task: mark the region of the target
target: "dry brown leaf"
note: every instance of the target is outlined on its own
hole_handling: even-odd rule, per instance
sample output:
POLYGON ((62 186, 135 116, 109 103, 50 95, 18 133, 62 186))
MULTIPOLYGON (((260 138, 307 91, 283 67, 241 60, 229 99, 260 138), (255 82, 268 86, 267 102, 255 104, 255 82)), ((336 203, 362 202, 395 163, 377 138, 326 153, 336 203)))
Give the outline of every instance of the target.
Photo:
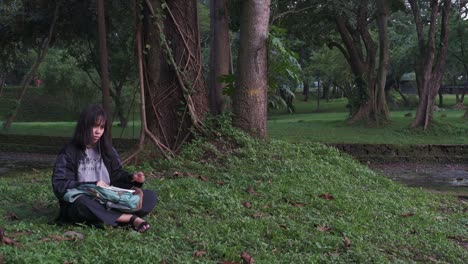
POLYGON ((205 182, 209 181, 210 180, 206 177, 202 176, 198 176, 198 179, 205 182))
POLYGON ((194 257, 202 257, 206 255, 206 251, 198 250, 200 251, 196 251, 194 254, 194 257))
POLYGON ((331 230, 331 228, 327 226, 317 226, 317 227, 316 229, 321 232, 327 232, 331 230))
POLYGON ((451 236, 447 237, 453 242, 454 242, 460 246, 466 249, 468 249, 468 237, 460 236, 451 236))
POLYGON ((14 240, 7 237, 3 236, 2 241, 2 243, 6 245, 17 246, 18 244, 18 242, 14 240))
POLYGON ((406 218, 409 217, 414 216, 414 213, 407 213, 405 214, 401 214, 401 216, 406 218))
POLYGON ((351 240, 350 242, 349 238, 345 237, 343 239, 343 243, 345 247, 345 248, 349 248, 351 245, 351 240))
POLYGON ((242 204, 245 208, 250 209, 252 208, 252 204, 250 202, 246 201, 247 202, 243 202, 242 204))
POLYGON ((334 200, 335 198, 334 196, 328 193, 323 194, 319 195, 319 197, 325 199, 330 200, 334 200))
POLYGON ((307 204, 301 203, 297 203, 294 202, 290 203, 292 206, 297 207, 303 207, 307 204))
POLYGON ((246 252, 242 252, 241 257, 244 263, 245 264, 251 264, 255 263, 255 260, 246 252))
POLYGON ((260 218, 264 216, 264 214, 260 212, 258 212, 253 214, 252 213, 252 218, 256 218, 254 219, 260 218))
POLYGON ((246 189, 246 193, 247 192, 253 195, 258 195, 258 194, 253 187, 249 187, 246 189))
POLYGON ((265 209, 270 208, 270 206, 271 205, 267 204, 262 207, 265 209))
POLYGON ((13 212, 8 212, 5 218, 8 220, 12 220, 10 221, 16 220, 20 220, 20 218, 13 212))
POLYGON ((216 181, 216 184, 221 186, 226 184, 225 183, 225 182, 221 180, 217 180, 219 181, 216 181))

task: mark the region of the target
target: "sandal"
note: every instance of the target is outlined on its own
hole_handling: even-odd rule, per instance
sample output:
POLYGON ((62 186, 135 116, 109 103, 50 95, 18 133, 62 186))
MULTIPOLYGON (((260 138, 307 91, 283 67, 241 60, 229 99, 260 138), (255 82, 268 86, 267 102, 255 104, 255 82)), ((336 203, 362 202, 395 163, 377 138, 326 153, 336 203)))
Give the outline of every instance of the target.
POLYGON ((137 226, 134 225, 135 220, 138 218, 140 218, 135 215, 134 215, 130 218, 129 223, 133 225, 133 229, 138 232, 140 233, 144 233, 145 232, 151 227, 149 223, 143 220, 143 222, 142 222, 137 226))

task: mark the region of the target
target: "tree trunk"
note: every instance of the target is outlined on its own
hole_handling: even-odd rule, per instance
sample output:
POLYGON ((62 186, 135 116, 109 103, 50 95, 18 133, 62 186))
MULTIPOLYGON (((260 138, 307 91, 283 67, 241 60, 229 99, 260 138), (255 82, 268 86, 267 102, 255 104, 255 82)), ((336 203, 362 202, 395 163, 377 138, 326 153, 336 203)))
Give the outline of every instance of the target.
POLYGON ((50 41, 53 35, 56 22, 58 17, 59 9, 60 2, 57 0, 54 13, 52 21, 49 29, 48 34, 43 40, 40 48, 37 55, 36 60, 29 71, 23 79, 21 87, 20 93, 17 98, 17 104, 12 112, 4 123, 3 126, 4 129, 9 129, 13 121, 17 114, 22 100, 26 92, 26 90, 33 77, 36 73, 39 66, 47 54, 49 46, 50 41))
POLYGON ((3 71, 0 75, 0 97, 2 96, 4 87, 5 87, 5 81, 7 74, 6 70, 4 73, 3 71))
POLYGON ((307 102, 309 98, 310 89, 309 85, 307 81, 305 81, 303 86, 303 90, 304 100, 305 101, 307 102))
POLYGON ((208 109, 208 99, 206 86, 203 77, 201 53, 198 26, 197 0, 175 0, 166 2, 163 9, 161 0, 146 0, 143 23, 144 43, 146 54, 144 59, 145 83, 145 105, 148 129, 159 139, 164 146, 176 152, 184 141, 190 137, 192 129, 201 130, 203 120, 208 109), (158 12, 164 12, 164 20, 159 15, 154 16, 158 12))
POLYGON ((347 60, 355 77, 356 83, 356 91, 354 96, 357 96, 359 104, 350 106, 353 110, 352 115, 348 122, 351 123, 362 121, 378 124, 382 121, 388 120, 389 116, 385 95, 385 86, 388 61, 388 31, 387 27, 388 9, 387 3, 383 0, 377 0, 377 23, 378 27, 380 48, 378 71, 375 72, 377 47, 369 31, 367 16, 368 14, 368 1, 360 1, 356 11, 356 25, 354 28, 342 14, 337 14, 335 18, 336 25, 345 46, 339 48, 347 60))
POLYGON ((223 90, 226 84, 218 82, 218 78, 223 75, 228 75, 230 66, 230 46, 229 23, 227 0, 210 0, 210 7, 211 40, 210 59, 209 90, 209 100, 211 113, 214 115, 222 114, 225 108, 224 105, 223 90))
POLYGON ((451 0, 443 0, 443 5, 439 4, 438 0, 430 0, 430 14, 429 28, 427 31, 427 40, 424 34, 424 23, 420 13, 420 8, 417 0, 409 0, 410 5, 415 22, 418 40, 419 53, 417 59, 416 67, 415 71, 420 98, 415 118, 410 125, 411 128, 421 127, 425 129, 432 123, 435 97, 437 96, 442 80, 445 63, 448 47, 448 23, 451 7, 451 0), (439 41, 439 48, 436 52, 436 27, 437 23, 441 26, 439 41), (441 24, 437 22, 437 15, 442 12, 441 19, 441 24), (442 9, 439 12, 439 7, 442 9))
POLYGON ((99 55, 101 77, 102 95, 103 108, 108 114, 110 119, 107 123, 107 129, 109 129, 110 140, 112 140, 111 131, 112 133, 112 114, 110 105, 110 101, 108 63, 108 57, 106 36, 105 19, 105 11, 104 0, 97 0, 97 7, 98 29, 99 55))
POLYGON ((266 45, 268 36, 268 31, 270 7, 270 0, 258 0, 256 1, 243 1, 242 8, 242 13, 240 25, 240 45, 239 49, 236 85, 233 99, 234 125, 245 131, 255 137, 263 139, 267 136, 267 66, 267 49, 266 45))

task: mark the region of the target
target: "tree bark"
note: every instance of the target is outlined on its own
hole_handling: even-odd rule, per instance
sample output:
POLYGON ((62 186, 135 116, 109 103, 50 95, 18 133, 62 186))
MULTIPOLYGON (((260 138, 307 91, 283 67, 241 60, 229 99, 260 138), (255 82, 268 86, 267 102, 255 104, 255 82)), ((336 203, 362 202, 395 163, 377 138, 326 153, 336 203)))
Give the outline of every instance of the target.
POLYGON ((49 29, 48 34, 42 41, 41 46, 39 50, 37 55, 36 60, 29 71, 25 76, 22 81, 20 93, 17 97, 17 104, 12 112, 4 123, 3 126, 4 129, 9 129, 18 112, 22 100, 26 92, 28 86, 40 65, 47 54, 50 42, 53 35, 54 31, 59 12, 60 1, 58 1, 54 3, 56 4, 51 24, 49 29))
POLYGON ((197 0, 176 0, 165 2, 164 8, 161 0, 146 0, 143 23, 145 54, 144 62, 145 94, 146 115, 148 128, 161 142, 166 148, 176 152, 179 148, 192 134, 191 130, 201 130, 203 120, 208 109, 208 98, 206 86, 203 77, 201 53, 198 26, 197 0), (155 14, 157 9, 164 13, 164 19, 155 14))
POLYGON ((234 125, 255 137, 263 139, 267 136, 267 75, 267 49, 266 45, 268 36, 268 31, 270 7, 270 0, 257 0, 255 1, 243 1, 242 8, 242 18, 240 24, 240 43, 238 59, 238 68, 236 85, 233 99, 234 125))
POLYGON ((218 78, 223 75, 228 75, 230 66, 230 46, 229 23, 227 0, 210 0, 210 13, 211 35, 210 63, 209 86, 209 102, 211 113, 214 115, 222 114, 225 109, 223 91, 225 84, 218 81, 218 78))
POLYGON ((386 76, 388 65, 388 31, 387 27, 388 9, 387 3, 383 0, 377 0, 377 22, 379 33, 379 39, 380 47, 378 71, 375 72, 377 47, 369 31, 368 22, 368 1, 361 1, 357 7, 356 12, 356 26, 352 26, 342 14, 337 14, 335 18, 337 29, 343 41, 344 47, 338 47, 347 60, 355 77, 356 85, 354 96, 357 96, 358 105, 350 106, 353 110, 352 115, 348 122, 351 123, 362 121, 378 124, 389 119, 389 114, 386 102, 385 89, 386 76))
POLYGON ((435 97, 437 96, 442 80, 445 63, 448 47, 448 23, 451 7, 451 0, 443 0, 440 4, 438 0, 430 0, 430 13, 429 28, 427 31, 427 40, 424 34, 424 24, 420 12, 420 8, 417 0, 409 0, 410 5, 415 22, 418 40, 419 53, 417 59, 416 67, 415 71, 420 98, 415 118, 410 125, 411 128, 421 127, 425 129, 432 123, 435 97), (437 32, 436 27, 437 24, 441 26, 439 39, 436 37, 437 32), (440 40, 438 49, 436 51, 436 39, 440 40), (441 15, 441 22, 437 23, 439 12, 441 15))
MULTIPOLYGON (((110 104, 110 95, 108 65, 108 57, 106 36, 105 19, 105 11, 104 0, 97 0, 97 7, 98 29, 99 55, 101 77, 102 95, 103 108, 108 114, 110 119, 107 123, 107 128, 111 133, 112 123, 112 114, 110 104)), ((110 136, 109 140, 113 140, 110 132, 109 134, 110 136)))

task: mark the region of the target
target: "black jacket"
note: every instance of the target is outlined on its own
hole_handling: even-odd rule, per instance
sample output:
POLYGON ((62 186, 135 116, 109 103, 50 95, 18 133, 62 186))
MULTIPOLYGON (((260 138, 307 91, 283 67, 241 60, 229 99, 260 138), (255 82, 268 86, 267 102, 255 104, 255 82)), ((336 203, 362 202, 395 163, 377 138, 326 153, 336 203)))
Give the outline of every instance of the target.
MULTIPOLYGON (((54 193, 59 200, 62 208, 63 203, 62 198, 67 191, 67 189, 72 189, 89 182, 78 182, 78 165, 80 160, 86 157, 84 150, 79 149, 75 144, 69 143, 58 154, 53 171, 52 180, 52 185, 54 193)), ((111 155, 103 155, 102 157, 105 165, 109 173, 110 185, 117 186, 122 188, 141 187, 141 183, 132 182, 133 175, 123 170, 120 158, 114 148, 111 155)))

